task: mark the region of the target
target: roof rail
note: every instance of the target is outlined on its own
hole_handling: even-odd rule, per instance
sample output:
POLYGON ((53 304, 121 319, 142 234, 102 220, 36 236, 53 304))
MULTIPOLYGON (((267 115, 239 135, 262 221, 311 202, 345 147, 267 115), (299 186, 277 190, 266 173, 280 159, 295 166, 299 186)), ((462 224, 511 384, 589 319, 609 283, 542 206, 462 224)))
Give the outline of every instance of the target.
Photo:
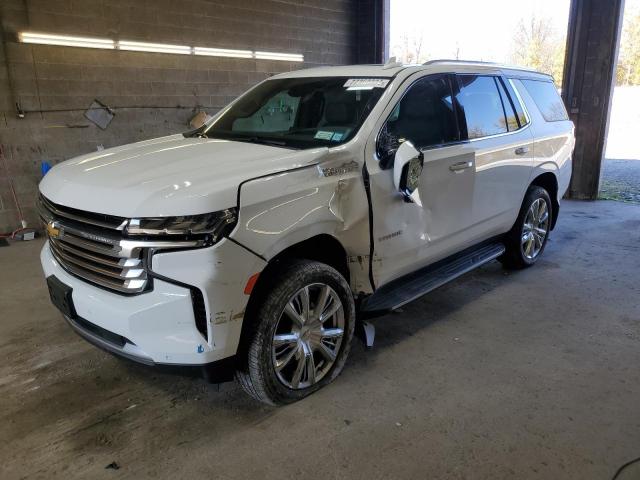
POLYGON ((481 61, 471 60, 449 59, 434 59, 423 63, 422 65, 429 65, 437 63, 471 63, 476 64, 497 65, 501 65, 500 63, 496 62, 481 61))
POLYGON ((501 63, 497 62, 479 61, 469 60, 447 59, 435 59, 426 62, 422 64, 424 66, 441 63, 453 63, 475 65, 482 65, 493 66, 499 68, 521 71, 529 72, 542 75, 551 76, 551 75, 539 71, 531 67, 527 67, 511 65, 501 63))

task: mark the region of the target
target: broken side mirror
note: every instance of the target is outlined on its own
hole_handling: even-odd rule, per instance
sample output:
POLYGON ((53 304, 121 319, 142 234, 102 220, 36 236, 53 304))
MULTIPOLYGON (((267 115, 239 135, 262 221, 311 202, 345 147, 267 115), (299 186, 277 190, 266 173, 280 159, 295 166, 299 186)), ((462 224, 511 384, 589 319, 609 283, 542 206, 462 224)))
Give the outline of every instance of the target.
POLYGON ((421 205, 418 189, 420 178, 423 168, 423 163, 424 157, 423 153, 416 149, 410 141, 404 141, 396 151, 394 161, 393 172, 394 184, 396 188, 404 197, 405 201, 414 203, 421 205))

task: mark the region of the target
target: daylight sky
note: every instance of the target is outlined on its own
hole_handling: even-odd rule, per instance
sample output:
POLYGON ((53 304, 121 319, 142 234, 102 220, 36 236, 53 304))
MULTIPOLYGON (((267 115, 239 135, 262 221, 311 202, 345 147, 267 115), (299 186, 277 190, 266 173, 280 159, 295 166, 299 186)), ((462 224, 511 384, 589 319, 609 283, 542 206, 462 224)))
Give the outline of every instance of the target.
POLYGON ((393 46, 399 42, 403 32, 421 30, 424 34, 423 50, 429 58, 455 58, 456 48, 460 48, 459 59, 468 59, 504 62, 508 60, 515 28, 521 18, 530 19, 534 14, 538 17, 549 17, 558 35, 566 36, 570 0, 391 0, 391 17, 390 54, 393 55, 393 46))
MULTIPOLYGON (((423 32, 424 38, 422 50, 428 59, 443 58, 454 58, 459 47, 459 58, 489 61, 508 62, 512 47, 511 40, 520 19, 531 19, 532 15, 550 18, 557 36, 566 37, 570 0, 390 0, 391 10, 390 55, 393 55, 393 46, 399 43, 403 32, 423 32)), ((625 13, 640 12, 640 0, 625 0, 625 13)))

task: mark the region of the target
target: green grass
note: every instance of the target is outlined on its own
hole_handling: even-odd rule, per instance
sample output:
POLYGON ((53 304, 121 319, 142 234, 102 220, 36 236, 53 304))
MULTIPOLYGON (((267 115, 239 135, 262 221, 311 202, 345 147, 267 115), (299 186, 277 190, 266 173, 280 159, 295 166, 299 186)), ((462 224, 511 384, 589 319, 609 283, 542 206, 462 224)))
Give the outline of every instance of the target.
POLYGON ((623 183, 619 183, 608 181, 603 181, 600 188, 598 199, 618 201, 627 203, 640 204, 640 185, 631 186, 623 183))

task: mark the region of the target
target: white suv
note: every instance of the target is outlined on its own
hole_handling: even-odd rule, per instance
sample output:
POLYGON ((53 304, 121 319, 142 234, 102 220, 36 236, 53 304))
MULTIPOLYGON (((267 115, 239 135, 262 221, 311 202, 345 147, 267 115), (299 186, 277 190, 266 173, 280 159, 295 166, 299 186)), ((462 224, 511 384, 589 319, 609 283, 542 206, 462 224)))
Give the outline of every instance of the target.
POLYGON ((281 404, 300 399, 332 381, 342 371, 355 330, 371 343, 373 330, 363 319, 393 309, 496 257, 508 267, 522 268, 536 263, 558 218, 559 202, 569 183, 575 131, 551 78, 537 72, 483 63, 436 61, 421 66, 384 65, 317 68, 277 75, 255 86, 195 131, 113 148, 72 159, 53 168, 40 183, 40 211, 49 236, 40 256, 53 302, 76 332, 94 344, 116 354, 148 365, 198 368, 211 382, 236 378, 248 393, 266 403, 281 404))

